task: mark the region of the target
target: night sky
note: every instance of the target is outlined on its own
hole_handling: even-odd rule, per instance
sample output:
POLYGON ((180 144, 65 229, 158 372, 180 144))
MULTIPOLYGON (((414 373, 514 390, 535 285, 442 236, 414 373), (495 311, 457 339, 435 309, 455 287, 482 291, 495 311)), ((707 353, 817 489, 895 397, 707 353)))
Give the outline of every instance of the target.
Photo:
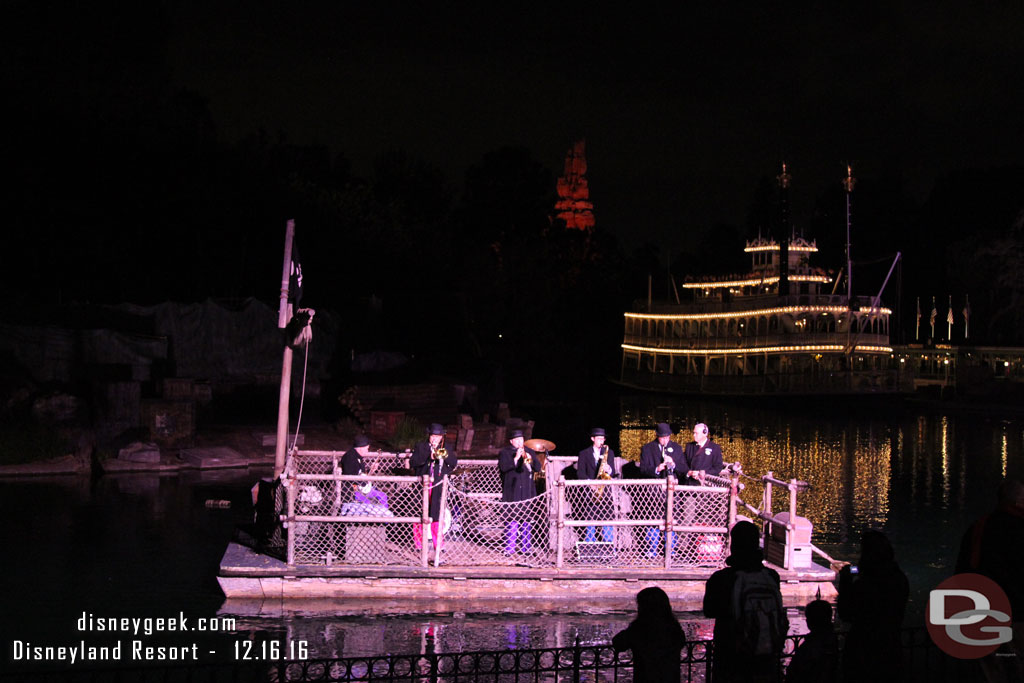
POLYGON ((553 358, 566 358, 565 383, 596 365, 614 374, 624 310, 646 294, 650 274, 655 297, 668 295, 672 278, 743 270, 742 240, 777 229, 776 177, 784 160, 793 178, 790 200, 794 228, 819 242, 817 264, 837 272, 843 261, 845 202, 840 182, 849 161, 858 180, 853 212, 857 294, 876 294, 897 249, 905 261, 884 295, 899 320, 893 342, 906 341, 915 299, 971 297, 977 342, 1020 343, 1024 313, 1024 130, 1021 126, 1024 10, 1020 5, 884 2, 804 7, 759 3, 656 9, 553 4, 539 13, 484 4, 403 6, 389 3, 187 3, 85 4, 15 1, 1 29, 3 87, 10 103, 0 152, 16 177, 5 186, 5 216, 10 235, 4 258, 14 305, 179 301, 276 297, 284 221, 296 218, 311 305, 339 310, 350 321, 339 351, 438 345, 455 356, 541 369, 553 358), (597 224, 592 238, 567 233, 552 221, 555 179, 574 140, 587 139, 588 175, 597 224), (585 327, 602 331, 581 355, 576 334, 585 327), (449 336, 434 335, 429 317, 444 316, 449 336))
POLYGON ((440 167, 454 184, 487 151, 506 144, 523 145, 555 172, 573 138, 587 138, 592 192, 599 223, 630 240, 646 240, 677 249, 692 231, 703 232, 716 222, 742 224, 758 178, 774 175, 785 158, 794 177, 794 217, 805 228, 816 197, 828 183, 838 183, 850 161, 858 177, 897 178, 914 201, 924 201, 937 179, 957 169, 1020 164, 1024 158, 1024 129, 1021 125, 1024 8, 1014 3, 991 4, 879 2, 789 6, 775 3, 703 4, 691 9, 604 9, 590 5, 556 5, 535 14, 485 3, 457 9, 435 3, 413 8, 384 3, 273 4, 218 11, 203 6, 169 9, 168 60, 174 82, 205 96, 220 132, 232 139, 262 127, 300 143, 319 142, 347 155, 357 171, 369 169, 373 157, 390 148, 401 148, 440 167))

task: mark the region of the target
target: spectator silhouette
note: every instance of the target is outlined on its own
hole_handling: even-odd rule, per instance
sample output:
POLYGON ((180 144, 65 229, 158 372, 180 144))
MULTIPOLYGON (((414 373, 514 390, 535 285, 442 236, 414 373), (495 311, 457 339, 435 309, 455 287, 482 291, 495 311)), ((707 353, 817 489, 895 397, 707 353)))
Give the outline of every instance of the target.
POLYGON ((975 522, 963 537, 956 566, 956 573, 976 573, 988 577, 1003 589, 1010 601, 1013 632, 1013 641, 1002 645, 997 652, 983 659, 980 663, 987 679, 991 681, 1024 681, 1024 484, 1015 479, 1006 479, 999 486, 996 509, 975 522))
POLYGON ((773 569, 764 566, 762 552, 759 546, 760 531, 752 522, 740 521, 731 530, 731 553, 726 561, 727 567, 714 573, 706 583, 703 604, 704 616, 715 619, 714 634, 713 677, 716 683, 738 681, 745 683, 779 680, 779 659, 789 623, 782 605, 779 574, 773 569), (751 653, 743 644, 747 639, 743 632, 746 619, 736 611, 744 611, 744 594, 737 595, 737 583, 742 580, 740 587, 762 577, 773 593, 774 609, 764 627, 771 630, 763 636, 771 639, 773 651, 766 654, 751 653))
POLYGON ((854 681, 872 680, 876 683, 902 680, 902 653, 900 635, 909 593, 909 581, 895 561, 894 551, 887 537, 881 531, 869 530, 862 537, 858 574, 853 573, 850 565, 844 566, 839 573, 837 611, 840 618, 851 624, 844 646, 842 660, 845 680, 854 681))
POLYGON ((836 679, 838 664, 838 639, 834 629, 832 614, 832 607, 828 602, 819 599, 811 602, 805 607, 805 616, 809 632, 794 653, 787 671, 786 679, 787 683, 830 683, 836 679))
POLYGON ((648 587, 637 593, 637 618, 625 629, 614 636, 612 641, 615 651, 632 650, 634 679, 638 683, 680 683, 680 652, 685 643, 683 631, 672 610, 667 594, 659 587, 648 587))

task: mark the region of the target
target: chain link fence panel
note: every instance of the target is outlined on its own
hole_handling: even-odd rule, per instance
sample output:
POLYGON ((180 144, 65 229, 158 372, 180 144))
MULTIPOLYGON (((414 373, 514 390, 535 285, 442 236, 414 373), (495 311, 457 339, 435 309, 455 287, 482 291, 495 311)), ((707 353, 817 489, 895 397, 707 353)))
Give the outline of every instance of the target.
MULTIPOLYGON (((428 542, 429 561, 456 566, 557 566, 561 553, 561 567, 663 567, 680 567, 720 567, 727 554, 729 479, 708 478, 708 486, 667 488, 665 480, 567 481, 527 501, 508 503, 500 501, 500 478, 494 462, 472 463, 448 479, 441 524, 423 526, 424 486, 422 478, 373 475, 345 476, 333 472, 339 453, 325 452, 292 459, 289 465, 295 481, 289 489, 295 516, 290 532, 294 539, 293 563, 302 564, 332 564, 422 566, 422 543, 428 542), (442 537, 440 553, 430 541, 435 533, 442 537)), ((378 458, 377 466, 386 468, 402 461, 393 454, 391 462, 378 458)))
MULTIPOLYGON (((292 465, 292 471, 296 474, 331 474, 336 466, 340 468, 344 451, 300 451, 290 458, 292 465)), ((363 458, 365 474, 374 475, 407 475, 410 453, 406 452, 396 453, 378 451, 369 453, 363 458)))
POLYGON ((453 517, 451 532, 444 542, 442 558, 446 564, 477 566, 485 565, 506 566, 514 564, 535 567, 553 567, 556 559, 556 547, 553 539, 556 531, 556 521, 553 516, 553 492, 548 492, 525 501, 515 502, 503 502, 493 495, 468 493, 452 487, 448 491, 448 505, 453 517))
POLYGON ((342 564, 419 566, 422 556, 415 546, 416 532, 423 514, 423 482, 417 477, 297 475, 289 495, 294 496, 294 519, 289 530, 294 539, 294 564, 342 564))

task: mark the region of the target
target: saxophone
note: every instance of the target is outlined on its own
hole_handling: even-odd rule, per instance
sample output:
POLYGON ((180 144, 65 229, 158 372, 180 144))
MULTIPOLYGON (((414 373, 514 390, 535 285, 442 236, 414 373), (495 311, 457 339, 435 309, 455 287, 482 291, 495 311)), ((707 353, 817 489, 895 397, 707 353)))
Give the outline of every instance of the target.
MULTIPOLYGON (((602 446, 601 455, 598 465, 598 474, 596 478, 599 480, 609 480, 613 478, 611 476, 607 471, 608 445, 602 446)), ((601 499, 606 487, 601 486, 599 487, 594 487, 595 499, 601 499)))
POLYGON ((613 477, 607 472, 608 445, 604 445, 602 448, 600 461, 598 468, 599 473, 596 479, 605 480, 609 480, 613 477))

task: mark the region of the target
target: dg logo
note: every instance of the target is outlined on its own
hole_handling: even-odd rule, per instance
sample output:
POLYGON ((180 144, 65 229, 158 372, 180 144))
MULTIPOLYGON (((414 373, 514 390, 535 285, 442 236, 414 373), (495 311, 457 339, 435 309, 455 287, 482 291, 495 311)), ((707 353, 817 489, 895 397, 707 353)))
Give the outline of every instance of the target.
POLYGON ((1012 641, 1011 613, 1009 600, 1004 591, 993 581, 979 574, 966 573, 956 575, 944 581, 935 589, 930 591, 926 614, 927 629, 931 638, 939 648, 951 656, 963 659, 977 659, 993 653, 1001 644, 1012 641))

